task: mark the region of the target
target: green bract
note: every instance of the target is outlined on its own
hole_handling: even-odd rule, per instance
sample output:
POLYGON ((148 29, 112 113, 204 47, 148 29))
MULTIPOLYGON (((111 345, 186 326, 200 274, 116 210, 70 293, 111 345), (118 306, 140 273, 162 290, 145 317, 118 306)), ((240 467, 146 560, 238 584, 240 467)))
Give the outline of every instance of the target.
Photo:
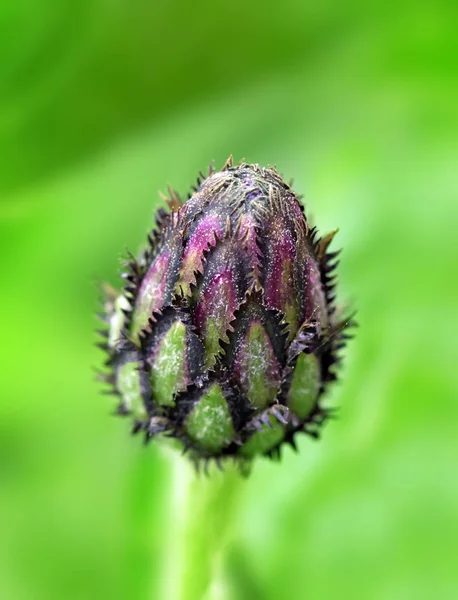
POLYGON ((349 320, 338 317, 334 302, 334 270, 338 253, 327 251, 335 232, 320 239, 315 228, 309 227, 298 197, 274 169, 247 164, 233 166, 230 159, 219 173, 210 168, 208 176, 200 178, 190 198, 183 204, 175 191, 170 193, 168 214, 160 209, 146 250, 138 260, 131 257, 122 276, 128 283, 121 295, 107 287, 104 317, 108 371, 101 376, 119 398, 119 413, 132 416, 134 432, 143 431, 147 439, 161 433, 177 438, 195 459, 232 456, 246 461, 258 454, 277 455, 283 442, 294 444, 294 435, 302 431, 316 437, 329 412, 320 402, 327 383, 336 378, 337 351, 344 345, 349 320))

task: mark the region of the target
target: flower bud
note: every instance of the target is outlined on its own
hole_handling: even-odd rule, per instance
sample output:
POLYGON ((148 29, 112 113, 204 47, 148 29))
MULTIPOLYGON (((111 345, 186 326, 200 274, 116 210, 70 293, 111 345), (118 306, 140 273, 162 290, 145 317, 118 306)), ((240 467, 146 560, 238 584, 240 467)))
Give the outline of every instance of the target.
POLYGON ((319 429, 330 413, 321 402, 327 383, 336 379, 339 350, 344 346, 351 320, 339 318, 334 302, 336 252, 327 251, 335 232, 319 239, 315 228, 309 228, 299 197, 274 169, 243 163, 233 167, 230 159, 219 173, 210 168, 208 176, 200 178, 190 198, 184 204, 175 192, 170 191, 168 214, 160 210, 145 253, 137 260, 131 257, 122 276, 128 283, 120 295, 108 290, 105 306, 107 365, 109 372, 102 376, 119 398, 118 412, 133 417, 133 432, 143 431, 147 440, 161 432, 178 439, 195 460, 232 456, 244 462, 259 454, 278 456, 283 442, 295 446, 294 437, 299 431, 318 437, 319 429))

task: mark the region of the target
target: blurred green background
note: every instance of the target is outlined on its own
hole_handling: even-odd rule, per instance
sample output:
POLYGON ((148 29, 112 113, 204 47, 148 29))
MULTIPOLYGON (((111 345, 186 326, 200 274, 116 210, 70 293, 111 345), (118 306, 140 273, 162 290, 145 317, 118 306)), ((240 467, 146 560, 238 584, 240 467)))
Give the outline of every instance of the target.
POLYGON ((355 304, 361 326, 346 355, 341 382, 333 388, 329 399, 340 408, 340 418, 327 426, 320 444, 303 437, 298 456, 287 450, 281 464, 260 460, 243 486, 226 563, 230 599, 458 599, 458 380, 457 376, 458 76, 457 11, 450 2, 314 3, 292 0, 275 3, 96 0, 3 0, 0 5, 0 243, 1 247, 0 494, 0 597, 9 600, 161 598, 164 577, 170 576, 170 473, 157 448, 130 437, 126 420, 110 418, 112 399, 100 395, 91 370, 103 357, 93 345, 98 281, 118 282, 119 260, 127 248, 139 250, 159 202, 157 191, 170 184, 184 193, 212 158, 219 167, 231 152, 236 160, 273 164, 305 194, 306 210, 322 231, 340 226, 337 245, 344 247, 340 272, 340 297, 355 304))

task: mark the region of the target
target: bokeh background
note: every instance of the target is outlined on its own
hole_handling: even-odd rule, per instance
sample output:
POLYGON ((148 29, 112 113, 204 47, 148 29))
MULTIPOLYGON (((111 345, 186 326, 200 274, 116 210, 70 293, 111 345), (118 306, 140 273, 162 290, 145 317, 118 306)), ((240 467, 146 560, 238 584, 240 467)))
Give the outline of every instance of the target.
POLYGON ((457 12, 452 2, 305 2, 84 0, 3 0, 0 5, 0 263, 1 267, 0 410, 0 597, 6 600, 160 599, 164 576, 170 576, 170 473, 157 448, 130 437, 126 420, 111 418, 112 399, 99 395, 91 368, 100 364, 103 355, 94 347, 99 280, 115 283, 125 248, 140 249, 167 183, 184 193, 212 158, 219 167, 232 152, 235 159, 274 165, 304 194, 308 213, 321 230, 341 227, 336 246, 344 247, 340 271, 340 297, 357 308, 360 328, 346 355, 341 382, 333 388, 329 399, 340 408, 340 418, 327 426, 321 443, 302 438, 298 456, 287 450, 281 464, 260 460, 243 486, 226 560, 227 596, 232 599, 275 599, 456 600, 458 596, 458 424, 457 331, 458 125, 457 12))

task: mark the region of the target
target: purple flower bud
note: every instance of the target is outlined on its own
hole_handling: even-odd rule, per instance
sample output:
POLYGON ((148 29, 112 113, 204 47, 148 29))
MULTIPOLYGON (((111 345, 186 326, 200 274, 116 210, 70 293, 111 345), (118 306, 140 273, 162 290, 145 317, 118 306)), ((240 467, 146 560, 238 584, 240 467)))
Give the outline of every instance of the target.
POLYGON ((121 295, 107 298, 105 320, 109 321, 108 366, 111 370, 104 377, 120 398, 120 412, 133 416, 135 432, 143 430, 147 438, 165 432, 181 441, 194 459, 234 457, 246 462, 258 454, 277 456, 283 442, 295 445, 294 436, 301 431, 316 437, 329 412, 321 402, 327 383, 335 379, 339 352, 348 336, 344 332, 353 321, 339 317, 334 302, 334 271, 336 254, 327 250, 335 232, 321 239, 308 224, 298 197, 274 169, 244 163, 234 167, 229 160, 221 172, 210 171, 186 203, 180 203, 178 195, 170 190, 170 213, 159 212, 156 229, 148 236, 150 245, 140 260, 131 259, 124 277, 129 283, 121 295))

